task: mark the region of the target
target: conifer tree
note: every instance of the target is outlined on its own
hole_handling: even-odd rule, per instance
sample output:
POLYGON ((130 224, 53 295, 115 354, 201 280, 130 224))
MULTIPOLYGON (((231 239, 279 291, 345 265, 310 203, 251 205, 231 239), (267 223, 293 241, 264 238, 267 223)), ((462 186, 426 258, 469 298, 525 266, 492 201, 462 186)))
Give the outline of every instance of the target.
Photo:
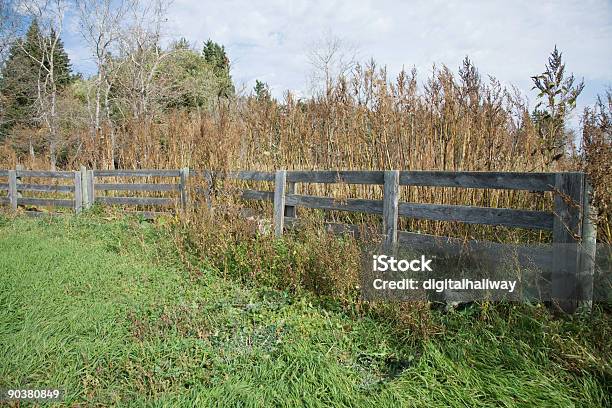
POLYGON ((219 81, 219 89, 218 96, 227 98, 231 96, 235 93, 235 90, 230 73, 230 61, 226 54, 224 46, 218 44, 210 40, 205 43, 202 53, 205 59, 212 67, 216 77, 219 81))
MULTIPOLYGON (((38 61, 43 61, 45 67, 49 67, 51 62, 44 51, 45 44, 51 43, 48 38, 53 39, 56 34, 52 31, 46 41, 41 32, 37 21, 33 20, 24 38, 18 39, 11 47, 5 64, 0 71, 0 140, 6 137, 12 128, 16 126, 27 127, 35 127, 37 122, 36 103, 38 96, 38 82, 44 74, 38 61)), ((53 54, 53 61, 56 83, 61 90, 75 79, 71 72, 70 61, 60 38, 53 54)))

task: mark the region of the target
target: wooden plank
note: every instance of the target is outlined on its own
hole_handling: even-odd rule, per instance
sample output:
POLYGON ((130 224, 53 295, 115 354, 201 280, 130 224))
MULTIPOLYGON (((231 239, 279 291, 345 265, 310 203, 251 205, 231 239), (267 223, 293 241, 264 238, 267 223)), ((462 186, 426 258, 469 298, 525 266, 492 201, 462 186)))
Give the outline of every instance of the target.
POLYGON ((189 168, 182 168, 180 171, 180 185, 179 183, 180 189, 180 200, 181 208, 185 209, 187 207, 188 199, 188 186, 189 168))
POLYGON ((175 204, 175 200, 170 198, 144 197, 108 197, 102 196, 100 197, 96 197, 96 201, 102 204, 113 205, 140 205, 163 206, 171 206, 175 204))
MULTIPOLYGON (((540 211, 519 210, 500 208, 493 208, 447 205, 399 203, 398 208, 398 215, 412 218, 445 221, 455 221, 473 224, 494 225, 500 225, 510 227, 551 230, 554 218, 552 213, 540 211)), ((337 199, 326 197, 286 194, 285 205, 328 210, 382 214, 383 208, 382 200, 348 199, 337 199)), ((272 200, 273 194, 269 192, 252 190, 245 190, 242 195, 242 199, 259 200, 272 200)))
POLYGON ((286 170, 278 170, 275 175, 274 205, 273 215, 274 225, 274 230, 277 237, 283 235, 284 225, 285 199, 286 179, 286 170))
POLYGON ((384 172, 384 188, 383 211, 383 224, 384 246, 388 249, 393 249, 397 242, 398 224, 399 192, 399 171, 394 170, 384 172))
MULTIPOLYGON (((327 232, 337 235, 350 235, 357 239, 362 239, 367 240, 379 236, 380 232, 373 233, 373 229, 358 225, 332 222, 324 222, 323 224, 327 232)), ((285 228, 299 228, 302 221, 299 218, 285 217, 285 228)))
POLYGON ((595 264, 597 245, 596 241, 597 225, 597 209, 591 205, 590 200, 593 191, 591 185, 585 176, 584 183, 582 227, 582 238, 579 262, 579 273, 578 280, 580 284, 579 303, 577 307, 591 311, 593 300, 595 264))
POLYGON ((382 200, 352 199, 336 199, 327 197, 323 197, 303 195, 286 195, 285 205, 291 205, 317 209, 330 210, 354 212, 359 212, 375 214, 382 214, 383 207, 382 200))
POLYGON ((168 170, 146 169, 140 170, 94 170, 94 177, 180 177, 180 170, 168 170))
POLYGON ((30 210, 23 212, 27 215, 25 216, 34 217, 35 217, 56 216, 61 215, 61 213, 44 211, 28 211, 30 210))
POLYGON ((0 177, 8 177, 9 173, 9 171, 7 170, 0 170, 0 177))
POLYGON ((251 171, 236 171, 227 173, 227 178, 238 179, 246 181, 275 181, 275 172, 251 171))
POLYGON ((0 197, 0 204, 10 204, 10 200, 9 197, 0 197))
POLYGON ((96 183, 94 186, 95 190, 102 191, 154 191, 158 192, 173 191, 180 191, 180 184, 164 184, 144 183, 134 184, 102 183, 96 183))
POLYGON ((9 187, 9 184, 7 183, 0 183, 0 191, 8 191, 9 187))
MULTIPOLYGON (((488 254, 493 259, 500 259, 500 255, 513 258, 522 266, 526 268, 536 268, 544 272, 550 271, 552 267, 552 257, 553 249, 552 245, 540 245, 504 244, 478 240, 471 240, 402 231, 398 231, 398 245, 418 251, 450 256, 459 256, 469 253, 481 253, 488 254)), ((325 227, 328 232, 340 235, 349 234, 360 240, 365 233, 365 239, 370 239, 368 228, 363 229, 360 225, 326 222, 325 227)), ((286 225, 294 228, 299 227, 299 219, 285 217, 286 225)))
POLYGON ((70 171, 43 171, 21 170, 17 170, 17 177, 29 177, 52 178, 56 178, 71 179, 74 177, 74 173, 70 171))
POLYGON ((89 200, 90 206, 94 204, 95 202, 95 194, 94 179, 93 170, 88 170, 87 173, 88 192, 89 196, 89 200))
POLYGON ((125 211, 124 213, 127 215, 132 215, 139 216, 145 219, 150 220, 154 219, 160 216, 172 216, 172 213, 167 212, 153 211, 125 211))
POLYGON ((502 208, 494 208, 452 205, 429 204, 399 203, 399 215, 404 217, 442 221, 454 221, 472 224, 495 225, 510 227, 525 228, 545 230, 552 230, 554 217, 552 213, 541 211, 518 210, 502 208))
POLYGON ((58 199, 36 198, 24 198, 20 197, 17 202, 22 205, 46 206, 59 207, 66 207, 73 208, 75 204, 74 200, 58 199))
POLYGON ((45 192, 56 192, 69 193, 74 191, 74 186, 66 185, 50 185, 28 184, 17 184, 17 190, 20 191, 45 192))
POLYGON ((81 167, 80 165, 81 182, 82 198, 83 204, 83 208, 88 209, 92 206, 89 200, 90 196, 89 191, 88 193, 89 183, 87 182, 87 178, 88 176, 86 167, 82 165, 81 167))
POLYGON ((9 182, 9 188, 8 195, 10 202, 11 209, 16 212, 17 208, 18 202, 17 183, 17 178, 15 170, 9 170, 8 174, 9 182))
POLYGON ((553 230, 553 269, 551 279, 551 294, 553 305, 557 306, 562 312, 573 313, 577 308, 580 283, 577 272, 579 259, 578 254, 578 245, 581 235, 581 208, 584 201, 584 173, 562 173, 556 175, 555 192, 555 214, 553 230))
POLYGON ((382 185, 384 182, 384 171, 289 171, 287 174, 287 180, 291 182, 314 183, 324 183, 331 184, 335 183, 358 184, 373 184, 382 185))
POLYGON ((449 187, 472 188, 504 189, 538 191, 553 191, 555 183, 555 173, 529 173, 507 172, 461 172, 439 171, 400 171, 400 185, 421 186, 449 187))
POLYGON ((450 256, 459 256, 466 253, 473 252, 490 251, 491 254, 498 254, 503 253, 515 255, 521 266, 528 267, 535 267, 545 271, 550 271, 552 266, 552 245, 540 245, 504 244, 481 240, 469 240, 451 237, 441 236, 403 231, 400 231, 398 235, 398 241, 403 246, 412 248, 416 251, 431 251, 450 256))
MULTIPOLYGON (((285 217, 294 218, 296 218, 296 207, 287 205, 285 207, 285 217)), ((288 182, 287 185, 286 193, 289 194, 295 194, 296 184, 295 182, 288 182)))
POLYGON ((274 201, 274 192, 255 190, 246 189, 242 191, 241 198, 247 200, 274 201))
POLYGON ((83 197, 81 173, 80 171, 75 171, 74 174, 74 210, 77 215, 82 211, 83 197))

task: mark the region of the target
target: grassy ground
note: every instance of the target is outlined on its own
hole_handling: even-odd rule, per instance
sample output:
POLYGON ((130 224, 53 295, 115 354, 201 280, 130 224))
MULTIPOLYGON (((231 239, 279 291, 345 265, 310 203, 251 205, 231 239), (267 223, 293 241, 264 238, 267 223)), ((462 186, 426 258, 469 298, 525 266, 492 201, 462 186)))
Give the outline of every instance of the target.
POLYGON ((543 308, 506 306, 498 308, 475 307, 436 316, 441 334, 426 338, 399 336, 392 322, 366 317, 357 318, 307 295, 300 297, 262 287, 245 287, 207 271, 195 278, 184 269, 168 238, 151 224, 127 220, 109 221, 94 217, 43 219, 9 219, 0 217, 0 387, 64 388, 66 405, 177 406, 503 406, 600 407, 610 405, 610 319, 600 311, 590 318, 552 319, 543 308))

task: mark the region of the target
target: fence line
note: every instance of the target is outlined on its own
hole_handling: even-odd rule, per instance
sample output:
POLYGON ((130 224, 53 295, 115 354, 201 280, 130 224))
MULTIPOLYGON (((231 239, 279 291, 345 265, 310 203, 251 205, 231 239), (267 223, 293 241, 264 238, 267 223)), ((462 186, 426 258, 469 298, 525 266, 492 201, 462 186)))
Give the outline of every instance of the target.
MULTIPOLYGON (((399 217, 546 230, 552 230, 554 237, 549 261, 552 265, 551 294, 562 310, 573 312, 579 305, 574 299, 584 299, 588 304, 592 298, 596 235, 594 223, 589 215, 593 212, 589 202, 590 187, 584 173, 523 173, 424 171, 293 171, 279 170, 274 172, 252 171, 238 171, 225 174, 184 169, 154 170, 88 170, 83 165, 79 171, 54 171, 0 170, 0 177, 8 178, 7 183, 0 183, 0 191, 8 191, 7 197, 0 197, 0 204, 8 203, 15 211, 19 204, 72 207, 76 213, 94 204, 165 207, 177 206, 185 209, 189 202, 188 187, 189 177, 202 177, 209 183, 217 176, 246 181, 265 181, 274 183, 274 191, 246 189, 242 191, 242 199, 272 201, 274 233, 280 237, 283 233, 286 225, 296 225, 298 207, 377 214, 382 215, 384 244, 390 248, 402 242, 432 241, 427 236, 397 230, 399 217), (404 203, 399 201, 399 186, 421 186, 521 190, 536 192, 553 191, 554 198, 554 212, 452 205, 404 203), (296 183, 354 184, 379 185, 383 186, 383 200, 352 199, 338 200, 333 198, 295 194, 296 183), (178 179, 177 183, 153 183, 97 182, 110 177, 115 178, 157 177, 178 179), (176 198, 160 197, 106 196, 99 194, 108 191, 179 193, 176 198), (31 198, 20 197, 19 191, 72 193, 72 199, 31 198), (41 185, 21 182, 21 178, 46 178, 72 180, 72 185, 41 185), (581 251, 567 251, 567 244, 580 244, 581 251)), ((339 231, 352 229, 335 226, 332 230, 339 231)), ((155 216, 156 212, 140 212, 146 216, 155 216)), ((210 184, 205 194, 210 197, 210 184)))

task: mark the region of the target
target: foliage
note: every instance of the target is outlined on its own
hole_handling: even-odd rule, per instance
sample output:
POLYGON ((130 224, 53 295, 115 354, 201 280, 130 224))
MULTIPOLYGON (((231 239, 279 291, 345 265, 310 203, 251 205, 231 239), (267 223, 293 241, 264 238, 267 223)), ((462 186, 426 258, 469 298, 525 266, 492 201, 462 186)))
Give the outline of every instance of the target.
POLYGON ((253 90, 255 94, 256 99, 259 101, 270 101, 271 99, 270 91, 269 86, 268 84, 257 79, 254 87, 253 90))
POLYGON ((545 71, 541 74, 532 77, 534 84, 533 88, 539 91, 538 96, 540 100, 534 109, 533 118, 543 143, 543 147, 552 161, 557 160, 564 155, 567 149, 570 135, 567 131, 566 124, 569 115, 576 105, 576 101, 584 87, 584 82, 577 83, 573 74, 565 77, 565 64, 562 60, 562 53, 555 47, 548 60, 545 71))
POLYGON ((213 70, 219 81, 220 85, 218 92, 218 97, 228 98, 234 95, 235 91, 234 85, 233 85, 230 73, 230 61, 225 51, 225 47, 214 42, 209 39, 205 44, 202 51, 203 56, 208 63, 212 65, 213 70))
POLYGON ((166 59, 159 68, 158 81, 162 82, 167 90, 160 95, 161 103, 166 110, 174 108, 185 108, 189 109, 202 108, 210 108, 221 90, 225 85, 215 74, 215 67, 203 57, 184 44, 177 44, 172 53, 172 58, 166 59))

